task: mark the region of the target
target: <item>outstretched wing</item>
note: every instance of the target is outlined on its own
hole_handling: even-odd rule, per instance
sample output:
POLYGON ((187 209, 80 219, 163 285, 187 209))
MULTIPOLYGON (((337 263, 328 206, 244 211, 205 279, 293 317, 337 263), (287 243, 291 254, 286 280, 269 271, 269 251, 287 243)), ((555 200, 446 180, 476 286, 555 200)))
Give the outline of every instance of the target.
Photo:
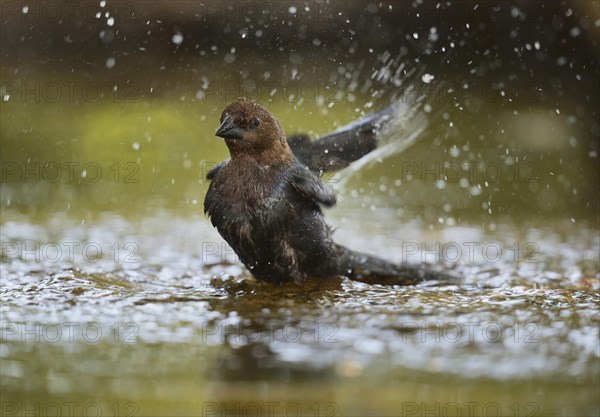
POLYGON ((345 168, 352 162, 359 159, 376 148, 378 136, 381 129, 390 119, 394 110, 395 106, 391 106, 346 125, 312 142, 307 135, 300 134, 288 137, 288 143, 298 161, 305 165, 311 170, 321 172, 333 171, 345 168))

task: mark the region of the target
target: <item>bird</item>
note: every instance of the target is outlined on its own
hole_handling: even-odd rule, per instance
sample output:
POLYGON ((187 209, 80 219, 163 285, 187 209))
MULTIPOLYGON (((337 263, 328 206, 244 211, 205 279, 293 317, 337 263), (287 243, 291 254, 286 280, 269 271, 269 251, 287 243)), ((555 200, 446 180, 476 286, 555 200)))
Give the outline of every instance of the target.
POLYGON ((394 285, 413 285, 425 280, 447 280, 453 277, 426 266, 405 263, 397 264, 370 254, 354 251, 334 242, 332 227, 326 222, 323 209, 336 205, 336 195, 330 184, 322 182, 323 173, 342 169, 376 149, 380 130, 393 118, 393 105, 358 120, 316 140, 302 134, 287 137, 279 120, 267 109, 254 101, 241 97, 226 106, 220 117, 220 125, 215 134, 224 140, 231 157, 214 167, 207 175, 210 183, 204 202, 204 210, 213 225, 256 279, 276 284, 292 283, 301 284, 311 279, 323 280, 342 277, 371 284, 394 285))

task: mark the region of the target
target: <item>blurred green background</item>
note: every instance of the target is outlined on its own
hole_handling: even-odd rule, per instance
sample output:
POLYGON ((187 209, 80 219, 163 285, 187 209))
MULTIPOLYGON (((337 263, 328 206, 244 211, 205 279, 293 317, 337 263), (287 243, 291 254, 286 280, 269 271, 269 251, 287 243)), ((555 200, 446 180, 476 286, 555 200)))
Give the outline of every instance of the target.
POLYGON ((346 2, 285 4, 246 2, 206 2, 110 2, 102 7, 96 2, 33 2, 29 5, 5 0, 2 4, 2 110, 1 115, 2 209, 36 212, 84 208, 130 212, 152 205, 182 208, 202 199, 206 188, 203 178, 207 168, 227 157, 226 148, 214 135, 221 110, 238 95, 255 98, 278 115, 288 133, 303 132, 322 134, 399 99, 408 102, 423 93, 439 117, 429 123, 427 137, 405 153, 361 171, 353 183, 381 205, 450 208, 454 217, 495 214, 594 217, 598 211, 598 2, 589 1, 539 6, 535 2, 497 3, 458 2, 448 5, 434 4, 346 2), (470 181, 447 181, 444 190, 434 184, 446 174, 470 181), (393 195, 378 190, 382 186, 395 189, 393 195), (432 75, 433 81, 423 82, 421 74, 432 75), (405 176, 417 166, 417 174, 412 179, 405 176), (456 173, 456 163, 467 172, 456 173))

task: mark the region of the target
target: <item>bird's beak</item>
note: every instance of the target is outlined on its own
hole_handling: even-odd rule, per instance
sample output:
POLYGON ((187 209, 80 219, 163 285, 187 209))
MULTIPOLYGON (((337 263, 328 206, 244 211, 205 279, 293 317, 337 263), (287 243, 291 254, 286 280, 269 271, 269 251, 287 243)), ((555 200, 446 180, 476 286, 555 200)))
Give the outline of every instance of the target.
POLYGON ((234 123, 232 116, 227 116, 222 123, 216 132, 215 135, 220 137, 224 139, 244 139, 244 131, 234 123))

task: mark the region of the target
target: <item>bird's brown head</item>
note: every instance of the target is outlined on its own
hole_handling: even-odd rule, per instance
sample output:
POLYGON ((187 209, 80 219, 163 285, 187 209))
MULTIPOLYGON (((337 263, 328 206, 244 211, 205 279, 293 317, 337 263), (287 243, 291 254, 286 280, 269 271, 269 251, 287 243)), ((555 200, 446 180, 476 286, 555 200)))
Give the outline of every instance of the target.
POLYGON ((221 124, 215 135, 224 139, 233 159, 241 155, 251 156, 261 164, 268 165, 292 161, 292 153, 287 143, 285 133, 279 121, 270 111, 253 101, 241 97, 228 105, 222 113, 220 120, 221 124))

